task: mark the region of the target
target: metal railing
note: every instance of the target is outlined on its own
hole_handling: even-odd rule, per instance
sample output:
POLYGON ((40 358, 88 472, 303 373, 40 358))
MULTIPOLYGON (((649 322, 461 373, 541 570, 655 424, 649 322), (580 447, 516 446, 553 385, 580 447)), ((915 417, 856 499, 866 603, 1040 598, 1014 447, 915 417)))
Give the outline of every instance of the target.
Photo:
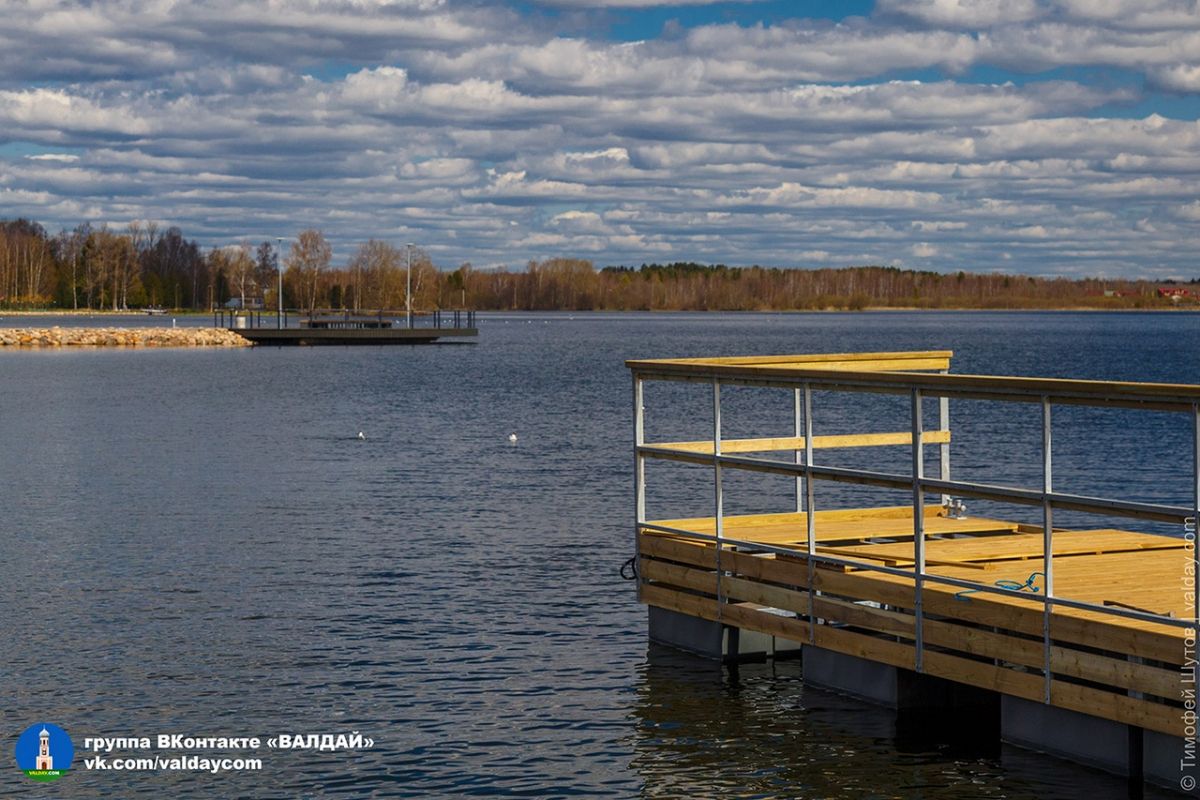
MULTIPOLYGON (((1193 532, 1200 515, 1200 386, 948 374, 944 369, 937 372, 858 370, 841 363, 836 369, 820 369, 819 357, 793 357, 789 360, 816 359, 815 365, 768 359, 705 359, 632 361, 635 453, 635 556, 640 531, 655 531, 716 544, 717 574, 721 574, 720 553, 727 545, 788 556, 803 555, 807 561, 810 616, 816 566, 849 567, 908 578, 914 582, 915 670, 923 672, 924 634, 923 588, 927 582, 1042 603, 1045 701, 1051 702, 1051 620, 1055 606, 1184 629, 1194 629, 1200 621, 1200 592, 1192 591, 1191 619, 1061 597, 1054 592, 1054 515, 1058 509, 1178 524, 1193 532), (1064 493, 1054 489, 1052 415, 1056 405, 1126 408, 1177 413, 1187 420, 1191 450, 1191 507, 1064 493), (1043 592, 1038 594, 931 573, 926 570, 924 523, 927 494, 974 498, 1041 508, 1043 592), (1041 411, 1041 481, 1037 488, 954 480, 950 476, 949 401, 953 398, 1039 404, 1041 411), (815 484, 820 480, 912 492, 913 567, 907 570, 817 552, 815 484), (725 536, 723 474, 726 468, 794 477, 797 512, 806 511, 805 547, 800 549, 725 536), (710 466, 713 472, 713 535, 650 521, 646 517, 646 460, 659 459, 710 466), (777 439, 732 440, 737 451, 796 450, 793 462, 723 452, 721 388, 730 385, 791 389, 795 436, 777 439), (643 388, 647 381, 701 382, 711 385, 713 424, 709 442, 647 443, 643 388), (812 394, 815 390, 854 394, 908 395, 910 426, 906 433, 822 437, 814 434, 812 394), (912 450, 909 474, 815 464, 814 450, 822 446, 894 446, 905 443, 912 450), (925 475, 925 445, 932 442, 941 448, 938 476, 925 475), (938 398, 938 430, 925 431, 924 399, 938 398)), ((1194 545, 1189 548, 1193 575, 1200 575, 1200 553, 1194 545)), ((914 360, 920 354, 872 354, 914 360)), ((717 603, 725 602, 718 580, 717 603)))

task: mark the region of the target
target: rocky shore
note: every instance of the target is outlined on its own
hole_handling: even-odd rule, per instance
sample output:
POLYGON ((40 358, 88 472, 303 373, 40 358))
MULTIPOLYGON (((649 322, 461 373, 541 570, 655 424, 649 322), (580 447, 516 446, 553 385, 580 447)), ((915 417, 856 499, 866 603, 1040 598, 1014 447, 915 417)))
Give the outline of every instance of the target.
POLYGON ((53 328, 22 328, 0 329, 0 346, 39 347, 88 346, 97 347, 246 347, 252 345, 248 340, 229 330, 218 328, 53 328))

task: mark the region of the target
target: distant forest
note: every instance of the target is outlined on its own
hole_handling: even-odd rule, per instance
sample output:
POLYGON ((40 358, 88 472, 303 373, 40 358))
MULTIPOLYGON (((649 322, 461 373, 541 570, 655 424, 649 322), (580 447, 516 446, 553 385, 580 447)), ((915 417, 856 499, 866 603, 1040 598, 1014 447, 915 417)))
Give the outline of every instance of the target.
MULTIPOLYGON (((565 258, 530 261, 524 271, 479 270, 466 263, 452 269, 435 267, 425 250, 411 252, 374 239, 359 246, 342 266, 332 264, 332 248, 320 231, 309 229, 290 241, 283 257, 283 298, 286 308, 398 309, 405 306, 407 264, 411 255, 413 307, 419 310, 466 308, 489 310, 793 310, 893 308, 1147 308, 1200 305, 1200 292, 1190 284, 1136 280, 1065 279, 963 271, 948 274, 875 266, 818 269, 747 267, 683 263, 596 267, 588 260, 565 258)), ((0 221, 0 308, 120 310, 154 306, 203 311, 236 298, 244 307, 277 307, 278 257, 276 241, 246 242, 205 250, 178 229, 134 222, 122 230, 83 225, 51 235, 36 221, 0 221)))

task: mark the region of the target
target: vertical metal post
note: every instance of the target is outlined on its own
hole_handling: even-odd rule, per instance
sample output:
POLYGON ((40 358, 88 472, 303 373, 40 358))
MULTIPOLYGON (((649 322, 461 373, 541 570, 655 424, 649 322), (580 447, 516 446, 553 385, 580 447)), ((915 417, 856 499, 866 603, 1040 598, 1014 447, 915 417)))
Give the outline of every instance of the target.
MULTIPOLYGON (((640 530, 645 521, 645 458, 639 450, 644 443, 645 422, 644 417, 644 386, 642 378, 634 372, 633 383, 635 458, 635 515, 633 556, 636 565, 640 556, 640 530)), ((639 603, 641 599, 641 583, 640 579, 635 582, 639 603)), ((634 572, 640 575, 640 569, 634 572)))
MULTIPOLYGON (((803 394, 801 388, 793 389, 794 436, 800 438, 804 436, 803 394)), ((803 480, 799 474, 795 479, 795 510, 803 513, 805 506, 803 495, 803 480)), ((803 464, 803 455, 801 449, 795 449, 794 454, 794 462, 799 465, 803 464)))
POLYGON ((413 328, 412 307, 412 249, 415 246, 411 243, 406 244, 407 254, 406 300, 406 326, 409 330, 413 328))
POLYGON ((815 643, 815 633, 817 622, 815 611, 815 561, 813 557, 816 549, 815 524, 815 499, 812 473, 813 459, 813 434, 812 395, 810 385, 804 384, 802 388, 802 410, 805 445, 804 450, 804 475, 806 522, 806 538, 809 610, 809 635, 810 643, 815 643))
POLYGON ((721 411, 720 380, 714 377, 712 385, 713 421, 714 513, 716 544, 716 587, 718 618, 722 616, 724 599, 721 557, 723 546, 723 503, 722 470, 719 458, 721 454, 721 411))
POLYGON ((1044 396, 1042 400, 1043 510, 1043 563, 1044 585, 1043 639, 1044 703, 1051 703, 1052 686, 1051 639, 1052 599, 1054 595, 1053 575, 1053 510, 1049 496, 1052 491, 1052 439, 1051 406, 1049 398, 1044 396))
POLYGON ((921 482, 924 477, 923 429, 922 406, 923 396, 920 389, 911 389, 912 479, 914 558, 915 671, 923 672, 923 588, 925 568, 924 525, 924 494, 921 482))
MULTIPOLYGON (((942 442, 939 447, 939 479, 945 481, 951 478, 950 462, 950 442, 942 442)), ((950 428, 949 405, 949 397, 942 395, 939 399, 939 431, 949 435, 950 428)), ((949 494, 942 494, 942 502, 945 506, 950 500, 949 494)), ((943 370, 941 374, 946 374, 949 370, 943 370)))
POLYGON ((282 237, 277 237, 277 270, 278 278, 277 329, 282 329, 283 325, 283 284, 282 279, 283 275, 282 248, 282 237))

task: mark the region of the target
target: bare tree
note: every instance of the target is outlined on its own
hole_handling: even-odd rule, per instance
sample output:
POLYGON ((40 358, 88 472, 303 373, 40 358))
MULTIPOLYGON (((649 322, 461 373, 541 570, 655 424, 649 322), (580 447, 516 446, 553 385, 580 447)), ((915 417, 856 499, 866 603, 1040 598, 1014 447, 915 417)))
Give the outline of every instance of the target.
POLYGON ((247 305, 246 295, 248 286, 252 291, 256 288, 255 275, 255 261, 251 254, 253 250, 247 243, 214 249, 209 255, 209 268, 214 277, 219 276, 224 278, 228 286, 235 288, 240 299, 240 308, 245 309, 247 305))
POLYGON ((300 292, 301 300, 311 313, 316 309, 322 276, 329 267, 332 259, 332 248, 321 232, 315 229, 308 229, 301 232, 291 247, 286 263, 300 292))
POLYGON ((356 250, 349 263, 352 283, 351 288, 354 309, 359 310, 365 302, 367 307, 382 308, 401 305, 396 291, 401 288, 402 259, 400 251, 390 244, 377 240, 370 240, 356 250))

